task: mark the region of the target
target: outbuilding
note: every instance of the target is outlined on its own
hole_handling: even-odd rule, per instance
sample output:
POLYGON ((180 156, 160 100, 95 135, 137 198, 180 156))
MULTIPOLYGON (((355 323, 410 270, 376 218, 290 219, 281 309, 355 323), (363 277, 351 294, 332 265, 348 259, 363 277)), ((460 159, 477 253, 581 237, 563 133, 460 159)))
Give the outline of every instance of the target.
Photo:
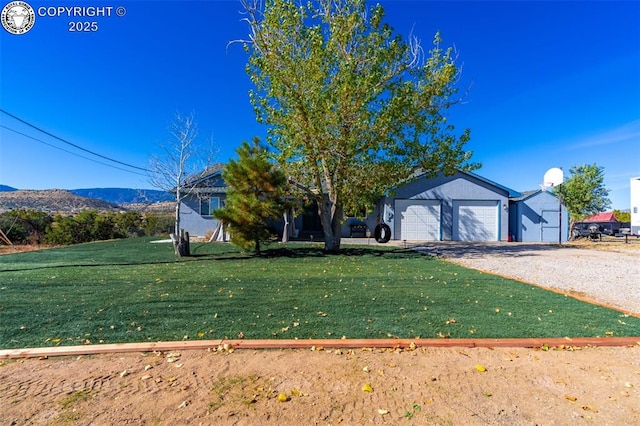
POLYGON ((511 240, 521 242, 556 242, 561 241, 566 242, 568 238, 569 216, 565 206, 561 204, 557 196, 551 192, 540 190, 525 191, 519 195, 510 199, 510 209, 509 231, 511 240))

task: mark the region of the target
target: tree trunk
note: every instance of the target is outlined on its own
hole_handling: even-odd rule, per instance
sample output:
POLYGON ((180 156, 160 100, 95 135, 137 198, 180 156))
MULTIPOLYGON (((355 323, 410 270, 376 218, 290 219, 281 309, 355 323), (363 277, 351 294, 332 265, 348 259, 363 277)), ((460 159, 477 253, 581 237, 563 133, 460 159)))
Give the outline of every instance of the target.
POLYGON ((175 254, 180 257, 190 256, 190 240, 189 233, 182 230, 177 236, 174 232, 170 235, 173 243, 174 249, 175 254))
POLYGON ((570 217, 569 221, 568 240, 572 241, 576 240, 575 236, 574 235, 574 227, 576 222, 574 218, 572 217, 570 217))
POLYGON ((173 243, 176 256, 181 257, 190 255, 189 236, 187 232, 185 237, 185 232, 180 227, 180 223, 181 201, 182 197, 180 185, 176 189, 175 212, 175 217, 174 232, 171 236, 173 243))
POLYGON ((179 257, 180 255, 180 247, 179 249, 180 243, 180 239, 179 235, 174 232, 170 233, 170 237, 172 241, 173 246, 175 255, 179 257))
POLYGON ((181 191, 179 185, 176 189, 175 212, 174 229, 174 233, 176 236, 180 235, 180 223, 181 201, 181 191))
POLYGON ((341 228, 344 211, 341 205, 332 203, 327 195, 325 195, 323 200, 318 203, 319 207, 319 213, 321 221, 325 243, 324 251, 331 252, 338 252, 341 244, 341 228))

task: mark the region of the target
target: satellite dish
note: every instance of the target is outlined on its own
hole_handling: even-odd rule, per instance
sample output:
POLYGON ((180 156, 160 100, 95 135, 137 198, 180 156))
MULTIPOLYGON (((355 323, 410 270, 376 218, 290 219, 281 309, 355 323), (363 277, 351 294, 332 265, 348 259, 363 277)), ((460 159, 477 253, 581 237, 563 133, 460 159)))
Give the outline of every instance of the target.
POLYGON ((554 187, 563 184, 563 170, 560 168, 551 168, 544 174, 543 183, 544 187, 554 187))

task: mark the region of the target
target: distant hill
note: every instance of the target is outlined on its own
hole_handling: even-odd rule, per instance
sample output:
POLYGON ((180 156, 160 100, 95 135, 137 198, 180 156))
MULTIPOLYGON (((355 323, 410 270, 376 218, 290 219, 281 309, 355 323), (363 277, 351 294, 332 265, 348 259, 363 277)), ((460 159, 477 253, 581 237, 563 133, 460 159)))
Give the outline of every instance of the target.
POLYGON ((165 191, 142 189, 118 188, 91 188, 89 189, 78 189, 70 190, 71 193, 84 197, 93 198, 120 205, 135 204, 147 204, 167 201, 171 201, 173 196, 165 191))
POLYGON ((28 209, 55 212, 74 213, 82 210, 91 209, 106 211, 118 211, 122 209, 116 204, 97 199, 82 197, 65 190, 53 189, 55 190, 20 190, 0 192, 0 210, 17 209, 28 209))
POLYGON ((0 192, 8 192, 15 191, 18 189, 9 186, 0 184, 0 192))

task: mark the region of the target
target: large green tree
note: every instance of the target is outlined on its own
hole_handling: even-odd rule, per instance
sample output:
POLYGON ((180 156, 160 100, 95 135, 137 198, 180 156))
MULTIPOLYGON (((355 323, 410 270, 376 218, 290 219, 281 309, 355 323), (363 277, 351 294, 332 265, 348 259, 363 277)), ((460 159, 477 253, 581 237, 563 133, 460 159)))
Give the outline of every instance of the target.
POLYGON ((471 152, 463 150, 470 135, 467 130, 457 135, 443 112, 459 100, 456 87, 459 77, 455 51, 441 47, 441 37, 436 33, 431 51, 425 52, 415 37, 406 41, 384 22, 384 10, 379 4, 367 9, 366 0, 314 0, 307 2, 292 0, 243 0, 250 33, 245 46, 250 55, 247 71, 256 87, 250 94, 259 121, 269 125, 268 143, 274 147, 277 160, 297 189, 306 197, 317 202, 327 251, 338 251, 345 209, 356 211, 367 206, 391 188, 410 178, 418 167, 429 177, 440 171, 450 174, 457 169, 470 170, 478 167, 470 162, 471 152))
POLYGON ((273 234, 268 230, 269 221, 282 216, 284 210, 287 179, 283 172, 275 167, 268 159, 266 149, 260 145, 259 140, 255 138, 252 145, 245 141, 237 150, 238 160, 232 160, 227 163, 223 172, 223 178, 228 188, 225 206, 213 212, 215 217, 225 222, 229 227, 231 242, 245 249, 253 249, 256 254, 260 253, 261 243, 269 238, 273 234))
POLYGON ((608 191, 604 185, 604 168, 595 164, 587 165, 572 166, 569 172, 569 176, 562 185, 558 186, 555 191, 561 194, 562 200, 570 215, 570 223, 572 228, 574 223, 584 219, 589 216, 604 211, 612 205, 608 197, 608 191))

